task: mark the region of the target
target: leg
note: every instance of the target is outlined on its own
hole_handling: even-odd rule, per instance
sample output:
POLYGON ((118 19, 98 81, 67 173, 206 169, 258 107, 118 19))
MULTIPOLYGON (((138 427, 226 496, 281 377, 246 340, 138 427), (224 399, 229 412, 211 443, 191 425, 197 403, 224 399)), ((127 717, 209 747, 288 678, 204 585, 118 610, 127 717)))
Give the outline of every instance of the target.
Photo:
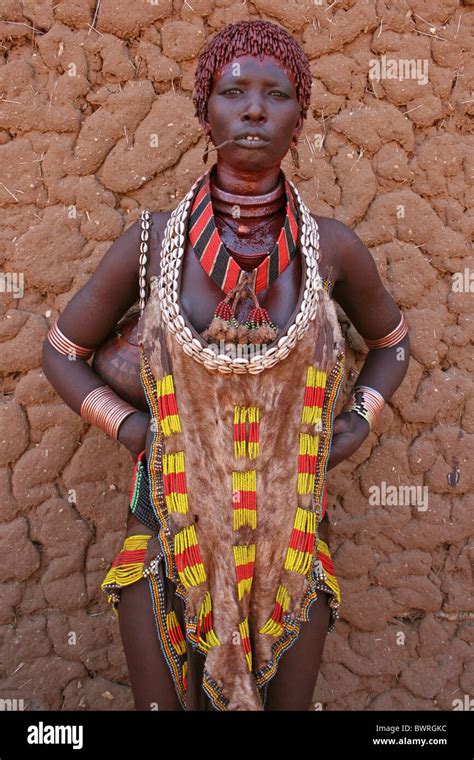
POLYGON ((125 653, 136 710, 152 710, 157 705, 159 710, 182 710, 168 666, 161 649, 157 634, 147 579, 142 579, 121 590, 121 600, 119 604, 119 622, 121 638, 125 653))
POLYGON ((318 675, 329 624, 330 614, 330 608, 328 602, 328 594, 320 590, 309 611, 309 620, 302 623, 299 637, 281 657, 275 674, 268 684, 265 711, 303 710, 308 711, 310 707, 318 675))
MULTIPOLYGON (((125 653, 136 710, 146 710, 157 709, 178 711, 182 709, 167 662, 163 654, 157 634, 148 580, 144 578, 121 589, 121 598, 118 606, 120 634, 125 653)), ((146 527, 137 521, 130 527, 134 518, 130 518, 127 535, 150 533, 146 527)))

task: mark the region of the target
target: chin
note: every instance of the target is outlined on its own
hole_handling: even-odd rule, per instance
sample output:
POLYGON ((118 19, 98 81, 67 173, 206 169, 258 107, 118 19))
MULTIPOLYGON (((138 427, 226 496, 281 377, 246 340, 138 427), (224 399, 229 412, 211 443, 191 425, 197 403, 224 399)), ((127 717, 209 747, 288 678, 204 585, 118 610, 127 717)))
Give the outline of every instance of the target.
POLYGON ((275 157, 271 158, 262 156, 260 159, 256 154, 258 152, 254 150, 249 150, 248 153, 249 153, 248 157, 238 157, 234 154, 232 157, 224 156, 219 156, 217 160, 224 160, 230 167, 236 171, 254 172, 268 169, 276 165, 281 163, 282 158, 275 157))

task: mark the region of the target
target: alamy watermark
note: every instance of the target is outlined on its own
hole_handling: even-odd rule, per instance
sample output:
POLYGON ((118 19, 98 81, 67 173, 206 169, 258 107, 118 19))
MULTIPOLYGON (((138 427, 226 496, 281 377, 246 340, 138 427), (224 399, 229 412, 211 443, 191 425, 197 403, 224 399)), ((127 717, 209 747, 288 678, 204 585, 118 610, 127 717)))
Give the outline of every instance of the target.
POLYGON ((0 712, 7 711, 25 711, 25 700, 22 698, 0 698, 0 712))
POLYGON ((404 485, 388 485, 384 480, 378 485, 374 484, 369 487, 369 504, 379 506, 416 506, 419 512, 428 510, 428 486, 404 485))
POLYGON ((404 59, 388 58, 385 54, 379 58, 369 60, 369 78, 379 81, 382 79, 390 79, 402 81, 406 79, 411 79, 416 80, 418 85, 426 85, 428 82, 428 59, 404 59))
POLYGON ((223 355, 228 356, 232 359, 237 358, 250 360, 253 356, 260 356, 265 354, 267 350, 267 344, 263 343, 249 344, 235 344, 221 339, 218 343, 209 343, 207 347, 214 352, 216 356, 223 355))
POLYGON ((83 749, 83 725, 52 725, 46 724, 41 721, 39 723, 28 726, 27 743, 33 745, 60 744, 72 745, 74 749, 83 749))
POLYGON ((474 292, 474 271, 470 271, 470 269, 466 267, 462 272, 456 272, 452 274, 452 282, 451 287, 453 292, 474 292))
POLYGON ((24 274, 15 272, 6 272, 4 273, 0 272, 0 292, 7 292, 12 293, 14 298, 22 298, 24 294, 24 274))

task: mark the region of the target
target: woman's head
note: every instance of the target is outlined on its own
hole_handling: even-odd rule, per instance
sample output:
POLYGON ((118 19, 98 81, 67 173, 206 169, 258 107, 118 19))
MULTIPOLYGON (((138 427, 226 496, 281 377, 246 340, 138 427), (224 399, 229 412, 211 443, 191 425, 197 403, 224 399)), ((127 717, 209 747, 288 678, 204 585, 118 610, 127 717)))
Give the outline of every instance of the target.
POLYGON ((210 41, 200 56, 196 70, 193 97, 195 112, 205 131, 217 146, 227 140, 234 140, 247 133, 261 136, 261 142, 230 142, 218 152, 221 158, 244 169, 270 166, 281 161, 291 144, 295 146, 309 107, 311 83, 311 73, 306 55, 295 39, 282 27, 268 21, 243 21, 227 26, 210 41))

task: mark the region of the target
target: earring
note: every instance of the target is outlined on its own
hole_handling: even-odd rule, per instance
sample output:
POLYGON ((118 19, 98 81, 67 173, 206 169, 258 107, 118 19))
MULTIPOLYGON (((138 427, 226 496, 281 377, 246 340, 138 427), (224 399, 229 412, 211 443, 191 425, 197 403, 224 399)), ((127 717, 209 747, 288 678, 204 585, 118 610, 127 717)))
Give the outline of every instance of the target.
POLYGON ((292 158, 294 165, 296 168, 300 168, 300 164, 298 151, 296 146, 291 146, 290 150, 292 158))
POLYGON ((209 148, 211 140, 210 136, 206 134, 206 147, 203 153, 202 158, 203 163, 206 164, 208 160, 208 156, 209 148))

